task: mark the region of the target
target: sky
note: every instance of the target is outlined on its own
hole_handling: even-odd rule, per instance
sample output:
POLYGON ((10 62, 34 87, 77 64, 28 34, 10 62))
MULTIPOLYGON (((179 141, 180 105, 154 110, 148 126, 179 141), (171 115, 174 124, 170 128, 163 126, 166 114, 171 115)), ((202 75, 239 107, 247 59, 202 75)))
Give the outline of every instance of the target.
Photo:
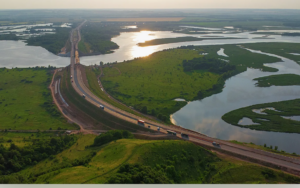
POLYGON ((77 8, 84 9, 184 9, 188 8, 199 9, 211 8, 238 9, 300 9, 300 0, 2 0, 0 9, 79 9, 77 8))

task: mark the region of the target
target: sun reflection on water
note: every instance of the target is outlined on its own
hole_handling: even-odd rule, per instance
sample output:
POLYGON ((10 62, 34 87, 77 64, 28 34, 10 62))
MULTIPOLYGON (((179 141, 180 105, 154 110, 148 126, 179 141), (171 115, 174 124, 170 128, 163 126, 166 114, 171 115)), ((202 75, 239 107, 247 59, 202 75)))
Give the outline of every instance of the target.
MULTIPOLYGON (((136 45, 131 48, 131 55, 134 57, 144 57, 149 55, 155 52, 158 47, 159 46, 153 46, 141 47, 137 45, 136 45)), ((133 38, 132 40, 137 43, 135 44, 146 42, 144 41, 152 40, 156 38, 157 38, 153 33, 155 32, 147 31, 142 31, 138 33, 137 33, 131 38, 133 38)))

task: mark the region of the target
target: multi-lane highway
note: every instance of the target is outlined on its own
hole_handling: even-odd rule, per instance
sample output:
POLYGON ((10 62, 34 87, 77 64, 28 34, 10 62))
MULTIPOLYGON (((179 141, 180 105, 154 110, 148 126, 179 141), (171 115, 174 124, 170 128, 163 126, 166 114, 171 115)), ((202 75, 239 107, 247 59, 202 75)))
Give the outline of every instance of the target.
MULTIPOLYGON (((243 146, 220 140, 208 137, 199 133, 190 130, 175 126, 169 126, 156 122, 149 120, 145 120, 145 127, 151 129, 156 130, 160 127, 160 132, 167 134, 167 130, 170 130, 176 132, 178 137, 182 137, 180 133, 183 133, 189 135, 189 140, 196 143, 207 146, 222 150, 240 156, 244 156, 253 160, 258 160, 258 161, 276 166, 286 170, 293 170, 293 173, 300 175, 300 160, 272 153, 265 151, 243 146), (216 142, 220 143, 220 147, 214 146, 213 147, 212 142, 216 142)), ((90 91, 84 83, 82 74, 79 68, 75 63, 75 51, 81 38, 80 33, 80 29, 85 22, 85 21, 72 31, 70 40, 72 45, 71 50, 71 61, 70 63, 72 79, 73 80, 72 85, 76 92, 81 95, 85 95, 85 99, 89 102, 98 107, 101 105, 103 105, 106 112, 111 114, 116 117, 136 124, 140 117, 122 110, 106 102, 99 98, 90 91), (77 32, 77 36, 73 37, 73 32, 77 32)))

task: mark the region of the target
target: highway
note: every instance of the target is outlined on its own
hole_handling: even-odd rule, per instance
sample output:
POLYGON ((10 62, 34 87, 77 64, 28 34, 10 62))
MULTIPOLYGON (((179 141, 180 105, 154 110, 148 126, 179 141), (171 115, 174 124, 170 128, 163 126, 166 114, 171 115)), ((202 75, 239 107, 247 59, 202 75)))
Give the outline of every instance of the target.
MULTIPOLYGON (((295 175, 300 175, 300 160, 298 159, 288 157, 265 151, 252 148, 213 138, 204 135, 191 130, 186 129, 176 126, 169 126, 156 122, 148 120, 144 120, 146 128, 150 126, 150 129, 157 131, 157 128, 160 127, 160 132, 167 134, 167 130, 173 131, 177 133, 177 136, 181 138, 181 133, 189 135, 189 140, 198 144, 210 147, 214 147, 217 151, 219 149, 230 153, 246 157, 254 160, 258 160, 262 162, 276 166, 286 170, 286 171, 293 170, 295 175), (216 142, 220 143, 220 147, 213 146, 211 142, 216 142)), ((85 21, 76 28, 71 32, 70 40, 72 45, 71 50, 71 58, 70 63, 72 79, 73 80, 72 85, 75 90, 78 94, 82 96, 84 94, 87 101, 98 107, 102 104, 105 108, 104 110, 114 116, 129 122, 136 124, 140 117, 117 108, 94 95, 87 87, 82 80, 84 79, 79 68, 75 63, 75 51, 78 47, 78 43, 81 38, 80 33, 80 29, 86 21, 85 21), (77 38, 73 37, 73 32, 77 32, 77 38)))

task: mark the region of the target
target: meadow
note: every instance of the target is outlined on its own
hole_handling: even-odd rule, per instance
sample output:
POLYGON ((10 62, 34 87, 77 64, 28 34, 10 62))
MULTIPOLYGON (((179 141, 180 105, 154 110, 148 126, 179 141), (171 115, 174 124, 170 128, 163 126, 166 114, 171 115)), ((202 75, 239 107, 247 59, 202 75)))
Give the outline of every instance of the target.
POLYGON ((226 122, 236 126, 258 130, 278 132, 296 133, 300 133, 300 122, 287 119, 280 116, 295 116, 300 115, 300 99, 295 99, 297 100, 292 100, 269 103, 254 105, 239 109, 229 112, 222 116, 222 119, 226 122), (242 126, 237 123, 244 117, 250 118, 255 123, 259 123, 259 125, 254 125, 242 126), (252 111, 252 109, 257 109, 268 108, 272 107, 279 111, 267 110, 263 112, 268 114, 259 114, 252 111), (267 119, 269 121, 263 121, 267 119))
POLYGON ((235 74, 246 71, 248 66, 266 71, 279 71, 276 69, 264 66, 264 63, 278 62, 280 59, 260 54, 256 54, 241 48, 234 45, 225 45, 223 46, 204 46, 200 47, 192 46, 175 49, 161 51, 148 56, 117 64, 111 64, 103 68, 104 75, 101 79, 103 86, 108 93, 118 100, 124 103, 128 106, 131 106, 140 111, 153 115, 157 117, 161 114, 159 118, 169 123, 168 116, 186 105, 186 101, 173 101, 177 98, 181 98, 187 101, 202 99, 215 93, 221 92, 225 81, 222 75, 210 72, 207 70, 200 70, 185 72, 183 66, 183 61, 201 57, 203 53, 209 53, 204 57, 211 58, 220 58, 225 60, 229 60, 230 65, 235 65, 236 69, 235 74), (229 57, 218 56, 216 52, 221 48, 225 48, 225 52, 229 57))
POLYGON ((138 182, 142 182, 146 183, 155 179, 158 183, 299 183, 300 179, 296 177, 275 170, 271 170, 264 167, 221 155, 217 155, 201 147, 189 142, 178 140, 149 140, 127 139, 116 140, 104 145, 95 147, 90 146, 95 139, 95 135, 78 135, 77 143, 60 153, 44 160, 19 172, 6 176, 0 176, 0 181, 8 183, 67 183, 71 184, 78 183, 85 183, 89 184, 100 183, 118 183, 138 182), (135 170, 127 173, 123 172, 129 169, 135 168, 135 170), (165 179, 156 176, 162 175, 165 179), (135 177, 141 177, 137 180, 135 177), (153 172, 153 174, 148 173, 153 172), (159 174, 154 173, 159 172, 159 174))
POLYGON ((53 129, 51 130, 64 129, 77 129, 77 126, 69 123, 64 119, 56 107, 52 102, 51 92, 48 88, 52 78, 51 69, 43 68, 21 68, 7 69, 1 68, 0 73, 0 129, 15 130, 46 130, 53 129))

